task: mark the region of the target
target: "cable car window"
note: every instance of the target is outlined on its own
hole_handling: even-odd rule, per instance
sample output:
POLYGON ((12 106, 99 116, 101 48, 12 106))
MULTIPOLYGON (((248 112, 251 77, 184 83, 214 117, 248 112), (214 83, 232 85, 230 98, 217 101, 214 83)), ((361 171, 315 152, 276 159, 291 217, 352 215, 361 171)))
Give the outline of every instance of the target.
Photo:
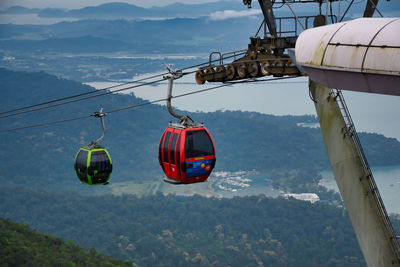
POLYGON ((88 182, 87 175, 86 176, 87 169, 87 165, 88 151, 82 150, 78 153, 78 154, 76 158, 75 167, 76 173, 77 171, 78 177, 79 179, 85 181, 83 182, 88 182))
POLYGON ((110 171, 111 166, 109 158, 105 151, 93 151, 91 157, 91 161, 90 166, 93 166, 99 172, 105 172, 110 171))
POLYGON ((165 137, 165 133, 163 133, 159 146, 159 161, 161 165, 162 161, 162 157, 161 159, 162 151, 162 145, 164 141, 165 137))
POLYGON ((176 152, 177 156, 177 165, 180 172, 180 148, 181 138, 179 138, 177 149, 177 154, 176 152))
POLYGON ((190 158, 206 156, 214 154, 214 150, 211 139, 205 130, 200 130, 198 131, 190 131, 186 133, 185 155, 186 158, 190 158))
POLYGON ((81 172, 85 172, 87 167, 87 162, 88 152, 84 150, 81 150, 77 156, 76 161, 76 167, 78 170, 79 168, 81 172))
POLYGON ((92 183, 97 183, 106 182, 109 177, 110 173, 112 170, 112 166, 110 162, 109 158, 105 151, 94 151, 91 156, 90 165, 90 173, 92 176, 92 183))
POLYGON ((174 134, 173 136, 170 152, 170 162, 171 164, 175 164, 175 151, 176 143, 178 135, 179 134, 174 134))
POLYGON ((163 147, 164 152, 163 150, 164 157, 163 161, 168 163, 169 162, 168 157, 168 148, 171 132, 167 132, 164 143, 164 149, 163 147))

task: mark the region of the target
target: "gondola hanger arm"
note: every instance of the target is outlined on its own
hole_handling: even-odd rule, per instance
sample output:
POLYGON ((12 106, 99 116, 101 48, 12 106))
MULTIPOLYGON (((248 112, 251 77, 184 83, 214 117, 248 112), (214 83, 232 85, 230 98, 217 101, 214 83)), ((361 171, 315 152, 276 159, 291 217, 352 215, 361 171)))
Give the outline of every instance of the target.
POLYGON ((102 126, 102 136, 96 140, 91 142, 91 144, 89 144, 89 148, 95 148, 98 142, 99 143, 103 139, 105 135, 106 129, 103 117, 108 115, 107 113, 103 113, 103 108, 101 108, 100 111, 97 111, 90 116, 93 116, 99 118, 102 126))
POLYGON ((181 121, 185 120, 186 116, 180 115, 175 112, 172 108, 171 102, 172 96, 173 81, 178 78, 182 77, 182 72, 174 71, 168 66, 166 66, 170 74, 164 76, 164 79, 168 80, 168 84, 167 103, 167 108, 169 112, 173 117, 177 118, 181 121))
POLYGON ((180 78, 184 75, 182 71, 176 71, 172 70, 169 66, 166 66, 170 74, 168 75, 163 76, 164 79, 168 80, 168 90, 166 102, 167 102, 167 108, 170 114, 174 117, 180 120, 180 124, 186 127, 190 125, 194 125, 195 123, 189 116, 181 115, 177 114, 173 109, 171 103, 172 95, 173 81, 180 78))
POLYGON ((164 79, 178 79, 182 77, 183 75, 183 74, 182 70, 178 70, 176 71, 172 69, 167 65, 166 66, 166 67, 169 72, 169 74, 163 76, 164 79))

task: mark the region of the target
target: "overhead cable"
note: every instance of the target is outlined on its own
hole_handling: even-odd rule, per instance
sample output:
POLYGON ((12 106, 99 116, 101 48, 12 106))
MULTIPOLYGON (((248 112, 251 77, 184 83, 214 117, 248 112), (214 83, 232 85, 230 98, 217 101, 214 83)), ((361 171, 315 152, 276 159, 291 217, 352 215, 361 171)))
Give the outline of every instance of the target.
MULTIPOLYGON (((170 98, 179 98, 195 94, 213 90, 224 87, 242 83, 261 82, 265 82, 285 79, 296 78, 300 76, 291 76, 289 77, 284 77, 268 79, 264 79, 258 80, 251 78, 243 81, 233 82, 229 82, 213 87, 198 90, 191 92, 173 96, 170 98)), ((4 133, 9 132, 20 130, 33 128, 58 124, 78 120, 84 119, 88 118, 92 116, 92 114, 84 116, 55 121, 36 124, 14 128, 0 130, 0 133, 4 133)), ((150 101, 139 104, 134 105, 116 109, 105 112, 109 114, 112 113, 116 113, 122 111, 141 107, 147 105, 158 103, 167 100, 166 98, 150 101)))
POLYGON ((49 122, 42 123, 25 126, 14 128, 4 130, 0 130, 0 133, 10 132, 20 130, 26 129, 39 127, 46 126, 63 123, 72 121, 79 120, 91 117, 93 115, 87 115, 85 116, 84 116, 72 118, 61 120, 49 122))
MULTIPOLYGON (((0 119, 14 116, 32 112, 49 108, 63 105, 84 100, 113 93, 151 84, 156 82, 146 83, 130 87, 99 94, 91 97, 87 97, 81 98, 74 100, 66 101, 67 100, 84 96, 101 92, 102 91, 108 90, 123 86, 134 83, 136 83, 166 75, 168 72, 163 73, 155 75, 137 80, 111 86, 97 90, 92 91, 78 94, 51 100, 44 102, 32 105, 22 107, 6 111, 0 112, 0 119), (46 105, 58 102, 65 101, 65 102, 60 103, 47 106, 46 105), (40 106, 44 106, 45 107, 37 108, 40 106)), ((206 65, 220 60, 221 59, 216 59, 210 61, 183 68, 177 71, 182 71, 206 65)), ((241 53, 225 57, 224 59, 228 59, 245 53, 246 52, 241 53)), ((185 75, 196 72, 192 71, 193 72, 184 73, 185 75)))
MULTIPOLYGON (((18 111, 30 108, 32 108, 57 102, 66 100, 82 96, 89 95, 94 93, 98 93, 100 91, 109 90, 118 87, 126 85, 133 83, 135 83, 154 78, 161 76, 159 75, 153 75, 155 76, 148 77, 141 79, 124 83, 107 87, 100 89, 83 93, 51 100, 44 102, 32 105, 22 107, 11 110, 0 112, 0 115, 1 115, 18 111)), ((0 116, 1 117, 0 118, 4 118, 8 116, 0 116)), ((14 114, 16 115, 21 114, 19 113, 14 114)), ((13 116, 15 115, 13 114, 9 116, 13 116)))
POLYGON ((97 95, 89 96, 77 99, 74 99, 67 101, 47 106, 37 108, 23 111, 16 113, 0 116, 0 119, 14 116, 32 112, 50 108, 63 105, 72 103, 93 98, 111 94, 114 93, 139 87, 147 85, 149 85, 163 81, 163 79, 160 79, 155 81, 149 82, 142 84, 137 85, 112 91, 108 91, 97 95))

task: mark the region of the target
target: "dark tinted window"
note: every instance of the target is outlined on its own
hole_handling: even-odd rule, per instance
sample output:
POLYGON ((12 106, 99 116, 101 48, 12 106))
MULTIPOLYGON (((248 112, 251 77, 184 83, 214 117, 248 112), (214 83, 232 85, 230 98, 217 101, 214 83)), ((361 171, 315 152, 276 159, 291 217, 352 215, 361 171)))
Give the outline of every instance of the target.
POLYGON ((179 137, 179 139, 177 149, 177 154, 176 152, 177 158, 177 164, 179 171, 180 169, 180 151, 181 137, 179 137))
POLYGON ((76 158, 75 165, 75 169, 79 179, 84 182, 88 182, 87 175, 87 162, 88 152, 84 150, 80 150, 76 158))
POLYGON ((112 171, 112 166, 110 160, 110 159, 105 151, 94 151, 91 155, 89 173, 91 176, 92 182, 93 184, 98 183, 103 183, 107 181, 112 171))
POLYGON ((209 136, 205 130, 200 130, 196 131, 190 131, 186 133, 185 148, 185 158, 202 157, 202 156, 213 155, 214 153, 212 142, 209 136))
POLYGON ((175 150, 178 134, 174 134, 173 136, 170 152, 170 162, 171 164, 175 164, 175 150))
POLYGON ((159 145, 159 161, 161 165, 162 163, 162 148, 163 142, 165 138, 165 132, 164 132, 159 145))
POLYGON ((168 157, 168 148, 171 132, 167 132, 164 144, 164 150, 163 148, 164 152, 163 150, 164 156, 163 161, 168 163, 169 162, 168 157))
POLYGON ((87 162, 88 152, 84 150, 80 150, 76 158, 75 167, 75 169, 79 169, 78 168, 82 170, 87 168, 87 162))

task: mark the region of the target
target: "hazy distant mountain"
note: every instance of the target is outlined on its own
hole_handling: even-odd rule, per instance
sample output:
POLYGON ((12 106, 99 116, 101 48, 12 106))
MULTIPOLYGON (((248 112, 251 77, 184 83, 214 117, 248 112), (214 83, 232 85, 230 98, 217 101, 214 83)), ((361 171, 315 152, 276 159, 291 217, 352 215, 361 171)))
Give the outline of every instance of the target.
POLYGON ((42 17, 64 17, 87 18, 114 18, 131 17, 133 18, 138 16, 143 17, 151 16, 151 12, 147 9, 124 3, 107 3, 97 6, 91 6, 80 9, 69 10, 57 9, 51 9, 49 8, 41 10, 38 14, 42 17))
POLYGON ((20 6, 13 6, 4 10, 0 10, 0 15, 1 13, 10 14, 32 14, 39 13, 41 10, 37 8, 28 8, 20 6))
POLYGON ((161 18, 184 17, 196 17, 207 16, 214 12, 226 10, 236 10, 241 11, 246 10, 241 1, 220 1, 218 2, 199 4, 185 4, 177 3, 161 7, 142 8, 131 4, 114 2, 112 3, 108 3, 97 6, 91 6, 80 9, 73 9, 71 10, 47 8, 42 10, 39 10, 38 15, 42 17, 61 17, 86 18, 111 19, 122 18, 129 18, 133 19, 142 18, 161 18))
POLYGON ((89 49, 96 52, 124 51, 145 53, 160 51, 167 53, 188 52, 192 53, 207 52, 214 50, 227 51, 245 49, 251 35, 256 31, 261 19, 255 19, 246 17, 226 20, 216 21, 204 18, 179 18, 164 20, 148 20, 144 21, 130 20, 84 20, 73 22, 66 22, 50 25, 22 25, 4 24, 0 25, 0 40, 1 50, 38 51, 48 52, 49 50, 62 52, 69 51, 83 52, 89 49))
MULTIPOLYGON (((161 18, 188 17, 194 18, 206 16, 216 12, 223 12, 227 10, 245 13, 247 9, 240 0, 235 1, 220 1, 208 3, 194 4, 189 4, 177 3, 161 7, 142 8, 131 4, 116 2, 108 3, 95 6, 90 6, 79 9, 61 9, 57 8, 33 9, 18 6, 14 6, 4 10, 0 11, 0 13, 7 14, 20 14, 37 13, 40 17, 51 18, 72 18, 85 19, 89 18, 104 19, 117 19, 124 18, 128 19, 161 18)), ((377 8, 387 17, 400 16, 400 1, 391 0, 393 1, 380 1, 377 8)), ((309 4, 296 4, 293 7, 299 15, 316 15, 319 11, 317 3, 309 4)), ((366 4, 363 2, 358 4, 353 4, 349 9, 346 18, 361 17, 366 4)), ((285 5, 280 7, 275 7, 274 12, 280 16, 292 16, 292 14, 285 5)), ((260 11, 258 3, 253 1, 253 11, 257 10, 260 11)), ((348 7, 348 3, 343 3, 340 8, 344 10, 348 7)), ((335 13, 336 4, 332 12, 335 13)))
POLYGON ((16 40, 0 41, 0 44, 4 47, 13 47, 13 49, 21 51, 30 51, 33 53, 35 52, 46 51, 47 53, 52 52, 73 52, 77 53, 98 52, 113 52, 116 50, 129 51, 132 47, 132 45, 123 41, 90 36, 85 36, 66 38, 51 38, 43 40, 16 40))

